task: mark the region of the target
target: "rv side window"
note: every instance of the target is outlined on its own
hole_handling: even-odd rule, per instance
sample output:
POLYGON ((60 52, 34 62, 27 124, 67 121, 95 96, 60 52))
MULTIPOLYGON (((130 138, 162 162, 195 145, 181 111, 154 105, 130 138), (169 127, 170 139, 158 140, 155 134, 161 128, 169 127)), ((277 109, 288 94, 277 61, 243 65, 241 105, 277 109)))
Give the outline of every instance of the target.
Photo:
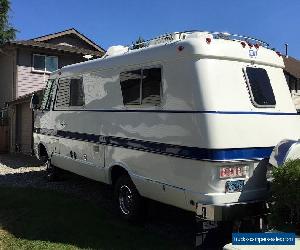
POLYGON ((83 82, 82 78, 77 78, 79 79, 71 79, 70 86, 70 106, 83 106, 84 104, 84 95, 83 86, 83 82))
POLYGON ((84 104, 84 94, 83 89, 82 78, 74 78, 72 79, 60 79, 59 82, 57 96, 55 106, 57 108, 67 108, 71 106, 83 106, 84 104))
POLYGON ((120 75, 121 91, 122 89, 123 101, 124 105, 139 105, 140 103, 140 94, 141 74, 141 70, 134 70, 136 71, 132 71, 122 72, 120 75))
POLYGON ((46 111, 49 110, 50 110, 52 99, 53 101, 53 97, 55 82, 55 80, 51 80, 53 79, 49 80, 48 80, 46 88, 44 92, 43 101, 42 99, 41 109, 46 111))
POLYGON ((57 108, 65 108, 69 106, 70 94, 70 79, 60 79, 59 82, 58 88, 56 101, 55 106, 57 108))
POLYGON ((276 102, 272 87, 267 73, 265 69, 260 68, 246 67, 244 70, 245 75, 251 98, 255 106, 260 107, 272 107, 276 105, 276 102))
POLYGON ((120 75, 120 81, 123 98, 124 105, 159 105, 161 101, 161 68, 148 68, 146 69, 136 70, 132 71, 122 72, 120 75))
POLYGON ((145 69, 143 70, 142 91, 142 104, 145 105, 149 104, 150 105, 159 105, 161 97, 160 93, 161 89, 161 69, 159 68, 153 68, 149 69, 145 69))

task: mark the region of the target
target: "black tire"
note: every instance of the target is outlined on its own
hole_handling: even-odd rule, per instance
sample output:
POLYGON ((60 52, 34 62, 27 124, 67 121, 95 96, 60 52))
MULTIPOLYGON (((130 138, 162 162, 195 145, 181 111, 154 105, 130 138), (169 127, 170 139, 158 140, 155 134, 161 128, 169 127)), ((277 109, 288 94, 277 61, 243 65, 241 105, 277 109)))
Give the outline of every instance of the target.
POLYGON ((143 200, 139 193, 134 184, 128 175, 122 175, 117 181, 114 187, 114 197, 117 208, 121 217, 130 222, 139 223, 143 221, 145 212, 143 201, 143 200))

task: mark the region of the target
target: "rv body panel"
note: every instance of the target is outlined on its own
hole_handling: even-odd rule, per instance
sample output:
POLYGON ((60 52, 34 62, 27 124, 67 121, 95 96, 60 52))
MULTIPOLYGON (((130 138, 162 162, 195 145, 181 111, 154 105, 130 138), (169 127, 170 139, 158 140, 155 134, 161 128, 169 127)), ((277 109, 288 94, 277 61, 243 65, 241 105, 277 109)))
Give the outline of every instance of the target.
MULTIPOLYGON (((36 117, 34 138, 36 153, 40 143, 44 145, 53 164, 59 167, 96 180, 111 184, 112 180, 111 173, 114 166, 120 166, 127 171, 139 192, 143 196, 195 212, 197 204, 226 204, 264 200, 269 191, 266 176, 268 160, 274 147, 283 139, 298 140, 300 120, 292 101, 282 70, 283 64, 282 59, 273 51, 265 48, 243 47, 239 41, 212 39, 210 44, 201 36, 197 37, 165 44, 159 44, 118 55, 68 66, 51 75, 55 86, 54 94, 51 98, 51 106, 49 110, 40 112, 36 117), (160 69, 160 91, 159 105, 125 104, 124 87, 121 83, 121 74, 125 72, 126 77, 136 77, 137 72, 146 72, 151 69, 160 69), (246 69, 257 69, 267 75, 275 102, 270 105, 257 105, 254 101, 246 69), (60 97, 59 88, 62 82, 72 78, 81 79, 84 96, 84 105, 62 107, 57 104, 60 97), (224 167, 233 167, 240 166, 248 170, 244 177, 220 179, 220 170, 224 167), (226 188, 228 183, 237 180, 243 181, 243 189, 229 193, 226 188)), ((144 89, 140 87, 141 94, 144 89)))

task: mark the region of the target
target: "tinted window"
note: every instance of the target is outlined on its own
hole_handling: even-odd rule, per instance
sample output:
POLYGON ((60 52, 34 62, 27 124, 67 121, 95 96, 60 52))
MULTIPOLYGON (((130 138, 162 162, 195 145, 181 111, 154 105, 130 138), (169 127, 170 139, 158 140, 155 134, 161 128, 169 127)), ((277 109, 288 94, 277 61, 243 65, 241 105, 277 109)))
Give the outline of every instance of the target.
POLYGON ((124 105, 139 105, 140 103, 140 94, 141 74, 141 70, 134 70, 136 71, 132 71, 122 72, 120 75, 120 81, 123 98, 123 101, 124 105))
POLYGON ((45 56, 41 55, 33 55, 33 66, 34 70, 46 71, 45 70, 45 56))
POLYGON ((83 85, 82 78, 78 78, 80 79, 71 79, 70 86, 70 106, 83 106, 84 104, 84 98, 83 85))
POLYGON ((55 106, 59 108, 64 108, 69 106, 70 98, 70 79, 60 79, 59 82, 57 95, 56 102, 55 106))
POLYGON ((161 69, 159 68, 152 68, 150 69, 145 69, 143 70, 142 91, 142 104, 159 105, 160 103, 160 98, 161 78, 161 69))
POLYGON ((268 75, 265 69, 259 68, 246 67, 245 71, 247 78, 247 82, 251 97, 254 104, 258 106, 274 106, 276 103, 275 97, 273 91, 268 75))
POLYGON ((123 98, 124 105, 159 105, 161 100, 161 68, 151 68, 147 69, 139 70, 123 72, 120 75, 120 81, 123 98))
POLYGON ((59 82, 58 90, 57 95, 56 102, 55 106, 58 108, 65 108, 71 106, 83 106, 84 104, 84 95, 82 78, 74 78, 70 79, 60 79, 59 82))
POLYGON ((46 72, 52 72, 57 70, 58 68, 58 58, 54 56, 46 56, 45 59, 46 72))

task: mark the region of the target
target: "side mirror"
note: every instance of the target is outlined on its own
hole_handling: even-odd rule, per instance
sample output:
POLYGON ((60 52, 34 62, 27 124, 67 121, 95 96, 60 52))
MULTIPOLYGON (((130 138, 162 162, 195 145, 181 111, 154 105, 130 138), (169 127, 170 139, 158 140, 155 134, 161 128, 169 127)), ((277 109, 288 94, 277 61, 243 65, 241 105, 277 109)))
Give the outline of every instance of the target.
POLYGON ((30 107, 30 109, 37 110, 39 107, 39 99, 38 95, 34 94, 33 94, 31 98, 30 107))

